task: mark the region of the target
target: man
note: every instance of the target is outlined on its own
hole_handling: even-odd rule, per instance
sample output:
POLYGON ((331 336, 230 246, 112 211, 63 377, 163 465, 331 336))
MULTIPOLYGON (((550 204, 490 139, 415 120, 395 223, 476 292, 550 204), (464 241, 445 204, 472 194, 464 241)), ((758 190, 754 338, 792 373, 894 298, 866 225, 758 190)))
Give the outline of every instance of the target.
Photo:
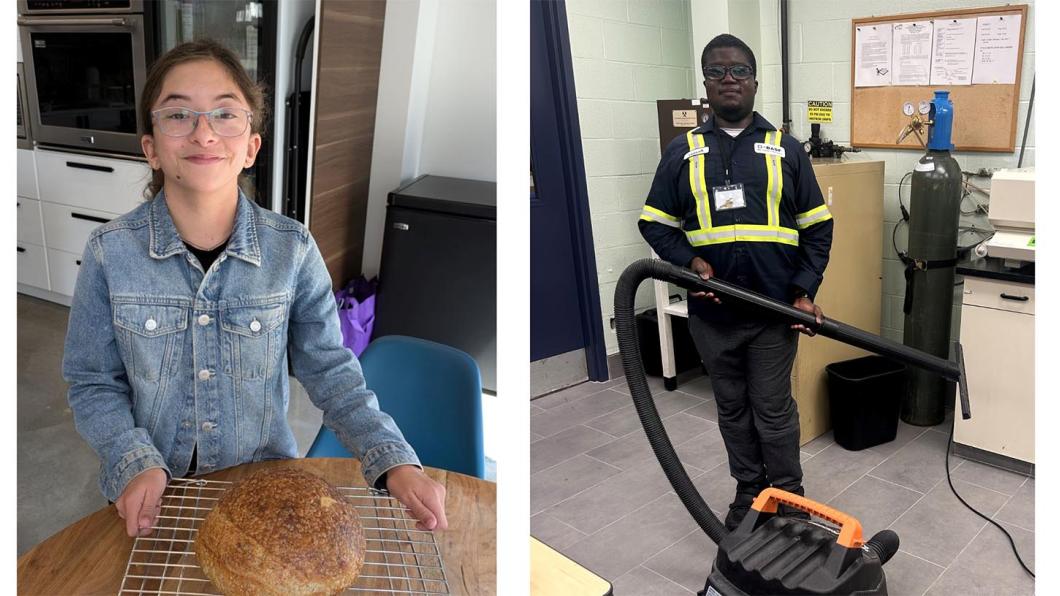
MULTIPOLYGON (((638 225, 642 235, 661 258, 696 271, 704 280, 714 276, 790 304, 822 320, 822 311, 813 301, 828 261, 833 224, 806 154, 795 139, 784 135, 752 109, 757 89, 755 56, 743 41, 725 33, 708 42, 701 57, 704 85, 713 116, 710 121, 671 142, 664 152, 638 225)), ((737 490, 724 524, 731 530, 739 525, 758 493, 769 485, 803 495, 798 411, 791 394, 790 374, 797 349, 797 330, 813 336, 811 328, 779 323, 703 292, 692 294, 688 307, 690 332, 712 381, 720 426, 737 490)))

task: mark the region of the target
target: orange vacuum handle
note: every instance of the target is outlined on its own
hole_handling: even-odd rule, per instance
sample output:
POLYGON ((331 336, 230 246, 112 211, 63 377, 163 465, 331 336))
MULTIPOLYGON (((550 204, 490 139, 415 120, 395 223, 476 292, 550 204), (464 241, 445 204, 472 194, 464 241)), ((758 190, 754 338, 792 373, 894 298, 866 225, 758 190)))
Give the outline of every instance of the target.
POLYGON ((857 519, 850 515, 797 494, 782 490, 774 487, 770 487, 762 491, 752 504, 752 509, 765 513, 776 513, 778 504, 784 504, 825 520, 840 527, 840 533, 837 539, 838 544, 846 548, 859 548, 864 544, 861 524, 857 519))

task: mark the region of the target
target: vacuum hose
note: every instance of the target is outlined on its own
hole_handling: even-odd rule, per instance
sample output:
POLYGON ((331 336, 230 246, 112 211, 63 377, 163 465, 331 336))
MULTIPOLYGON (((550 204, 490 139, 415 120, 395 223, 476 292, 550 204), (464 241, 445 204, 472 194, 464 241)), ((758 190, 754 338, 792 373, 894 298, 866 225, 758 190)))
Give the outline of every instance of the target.
POLYGON ((648 386, 636 334, 634 308, 637 288, 642 281, 649 278, 666 279, 668 268, 677 269, 661 260, 644 259, 635 262, 625 269, 616 286, 614 311, 616 330, 624 372, 639 417, 651 446, 675 492, 696 522, 716 544, 728 534, 721 521, 716 517, 693 484, 676 453, 660 418, 648 386))
MULTIPOLYGON (((696 272, 654 259, 641 259, 629 265, 621 275, 616 287, 614 308, 615 324, 624 372, 636 410, 653 451, 676 494, 697 523, 716 544, 728 533, 692 483, 677 455, 660 418, 648 386, 636 334, 634 307, 637 289, 641 282, 649 278, 670 282, 692 291, 707 291, 731 301, 755 307, 759 311, 789 323, 800 323, 826 337, 932 371, 958 383, 961 396, 962 417, 968 419, 970 415, 962 350, 958 346, 956 363, 874 335, 838 321, 826 319, 819 326, 813 315, 784 303, 714 278, 703 280, 696 272)), ((890 536, 885 530, 872 538, 870 545, 885 562, 897 549, 897 536, 890 536)))
POLYGON ((879 532, 875 535, 866 543, 866 547, 873 551, 880 560, 881 565, 886 563, 899 549, 899 537, 893 530, 886 529, 879 532))

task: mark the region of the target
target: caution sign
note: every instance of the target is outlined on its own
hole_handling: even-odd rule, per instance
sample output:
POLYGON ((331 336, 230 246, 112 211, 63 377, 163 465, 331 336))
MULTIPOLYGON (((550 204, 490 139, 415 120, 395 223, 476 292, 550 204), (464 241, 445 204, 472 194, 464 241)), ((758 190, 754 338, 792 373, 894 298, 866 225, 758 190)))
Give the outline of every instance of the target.
POLYGON ((832 123, 832 101, 824 101, 808 100, 808 119, 811 122, 826 123, 832 123))

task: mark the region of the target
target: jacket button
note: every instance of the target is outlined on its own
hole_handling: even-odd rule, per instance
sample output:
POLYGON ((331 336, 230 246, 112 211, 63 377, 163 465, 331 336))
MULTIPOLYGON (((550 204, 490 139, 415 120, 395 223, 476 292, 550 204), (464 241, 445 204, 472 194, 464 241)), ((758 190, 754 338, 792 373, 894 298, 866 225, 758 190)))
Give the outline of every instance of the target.
POLYGON ((206 381, 210 379, 211 374, 209 370, 205 369, 199 371, 198 376, 199 380, 204 381, 206 381))
POLYGON ((204 326, 209 324, 210 322, 210 318, 207 314, 203 314, 198 317, 198 323, 200 326, 204 326))
POLYGON ((157 327, 157 322, 153 318, 149 318, 145 323, 144 326, 147 331, 154 331, 157 327))
POLYGON ((211 431, 218 426, 214 423, 212 422, 204 422, 202 425, 202 430, 205 431, 211 431))
POLYGON ((259 321, 255 320, 250 323, 250 330, 255 333, 259 332, 261 329, 261 325, 259 321))

